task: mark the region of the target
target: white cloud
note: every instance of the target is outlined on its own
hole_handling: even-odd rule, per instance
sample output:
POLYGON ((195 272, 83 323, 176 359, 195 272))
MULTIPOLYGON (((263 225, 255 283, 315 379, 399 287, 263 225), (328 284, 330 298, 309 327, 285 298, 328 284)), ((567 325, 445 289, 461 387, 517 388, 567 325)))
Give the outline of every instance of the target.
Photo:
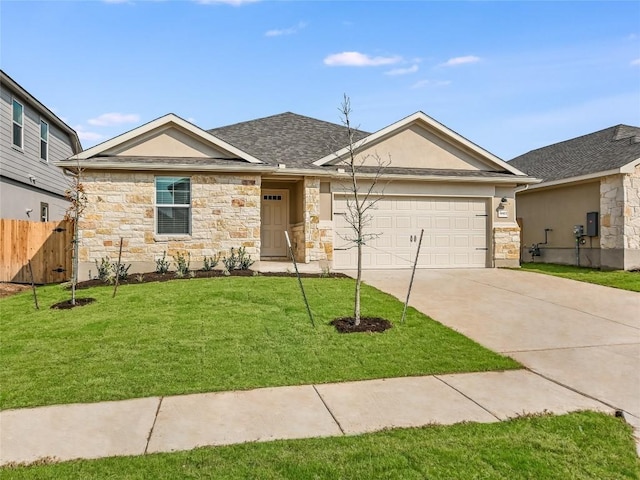
POLYGON ((268 30, 265 34, 265 36, 272 37, 276 36, 291 35, 297 33, 308 25, 306 22, 299 22, 298 24, 292 27, 287 28, 283 29, 276 29, 268 30))
POLYGON ((411 67, 405 68, 398 68, 390 70, 384 73, 387 75, 394 76, 411 74, 417 72, 419 68, 418 65, 413 64, 411 67))
POLYGON ((636 59, 635 59, 630 62, 630 65, 633 66, 640 66, 640 58, 636 59))
POLYGON ((415 89, 429 87, 441 87, 450 85, 452 81, 446 80, 434 80, 424 79, 426 80, 421 80, 413 84, 411 88, 415 89))
POLYGON ((186 120, 191 123, 195 125, 196 123, 196 119, 192 117, 188 117, 186 120))
POLYGON ((441 65, 443 66, 456 66, 465 64, 476 63, 480 61, 480 57, 470 55, 468 56, 464 56, 451 58, 446 62, 441 65))
POLYGON ((88 120, 88 124, 95 126, 112 126, 129 123, 134 123, 140 121, 140 116, 137 114, 126 114, 114 112, 103 114, 95 118, 88 120))
POLYGON ((95 132, 87 131, 84 126, 80 125, 76 125, 78 126, 73 127, 81 141, 92 142, 96 142, 103 139, 104 137, 103 135, 95 132))
POLYGON ((374 66, 391 65, 399 62, 403 59, 398 56, 385 57, 381 56, 372 57, 368 55, 357 52, 344 52, 328 55, 324 60, 324 64, 330 66, 352 66, 359 67, 374 66))
POLYGON ((246 4, 255 3, 261 0, 196 0, 196 4, 197 3, 205 5, 211 5, 222 4, 234 6, 241 6, 246 4))

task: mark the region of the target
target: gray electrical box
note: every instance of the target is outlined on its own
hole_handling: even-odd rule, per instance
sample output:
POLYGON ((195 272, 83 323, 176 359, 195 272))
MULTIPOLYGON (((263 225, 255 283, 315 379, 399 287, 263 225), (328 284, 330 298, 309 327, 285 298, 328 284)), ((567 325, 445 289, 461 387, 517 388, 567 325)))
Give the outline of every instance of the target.
POLYGON ((598 226, 599 212, 588 212, 586 220, 586 235, 590 237, 594 237, 598 236, 598 226))

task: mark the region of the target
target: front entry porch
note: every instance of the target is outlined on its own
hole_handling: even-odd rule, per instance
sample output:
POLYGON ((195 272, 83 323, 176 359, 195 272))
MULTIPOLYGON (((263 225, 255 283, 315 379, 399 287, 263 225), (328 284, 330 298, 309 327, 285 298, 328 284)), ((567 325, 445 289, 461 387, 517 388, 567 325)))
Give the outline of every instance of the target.
POLYGON ((333 250, 333 234, 331 218, 331 195, 329 182, 325 183, 314 177, 285 177, 280 176, 273 178, 263 178, 261 186, 261 240, 260 261, 276 261, 291 260, 291 255, 286 243, 285 232, 288 232, 296 262, 303 264, 320 261, 324 266, 331 266, 333 250))

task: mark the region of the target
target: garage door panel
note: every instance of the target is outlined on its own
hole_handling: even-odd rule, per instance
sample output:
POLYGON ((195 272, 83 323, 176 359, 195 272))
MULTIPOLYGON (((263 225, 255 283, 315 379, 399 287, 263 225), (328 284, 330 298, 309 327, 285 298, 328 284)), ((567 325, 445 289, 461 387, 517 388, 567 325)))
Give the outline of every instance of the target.
POLYGON ((466 231, 470 229, 470 225, 471 219, 467 217, 458 217, 454 219, 454 228, 457 230, 464 230, 466 231))
POLYGON ((374 216, 374 222, 375 227, 384 229, 388 229, 393 228, 393 219, 391 215, 389 215, 385 214, 385 215, 374 216))
POLYGON ((471 240, 468 236, 458 235, 453 237, 453 246, 457 248, 466 248, 470 247, 471 240))
POLYGON ((395 236, 396 240, 395 245, 396 247, 405 248, 409 248, 411 247, 411 243, 410 239, 411 235, 405 234, 399 234, 395 236))
POLYGON ((411 228, 412 224, 412 217, 410 216, 403 216, 405 215, 396 217, 395 228, 398 229, 406 229, 411 228))
POLYGON ((423 229, 423 228, 427 230, 432 228, 432 219, 431 217, 427 217, 421 214, 420 214, 415 217, 416 219, 416 225, 417 229, 423 229))
MULTIPOLYGON (((364 246, 363 263, 364 268, 410 268, 414 262, 420 230, 424 231, 418 268, 485 267, 487 262, 487 200, 475 198, 413 197, 394 197, 390 196, 381 198, 370 212, 372 218, 371 225, 367 229, 366 233, 379 235, 364 246)), ((357 250, 354 248, 346 252, 338 250, 334 255, 334 264, 336 268, 356 268, 357 250)), ((345 245, 345 241, 339 239, 347 233, 352 238, 351 228, 341 215, 335 215, 335 230, 336 246, 345 245)), ((333 209, 337 213, 346 210, 346 201, 337 195, 333 209)))
MULTIPOLYGON (((412 209, 412 203, 411 199, 396 199, 394 202, 395 210, 403 211, 402 210, 408 211, 412 209)), ((377 202, 380 203, 382 202, 377 202)))

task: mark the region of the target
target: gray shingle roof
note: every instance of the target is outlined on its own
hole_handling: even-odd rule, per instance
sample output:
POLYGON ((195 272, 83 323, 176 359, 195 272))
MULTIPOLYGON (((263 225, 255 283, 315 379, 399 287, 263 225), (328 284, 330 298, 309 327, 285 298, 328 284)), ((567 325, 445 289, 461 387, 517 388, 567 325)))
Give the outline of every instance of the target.
POLYGON ((531 176, 541 178, 543 182, 596 173, 619 168, 640 157, 640 128, 621 124, 596 132, 534 150, 513 159, 508 163, 531 176))
MULTIPOLYGON (((344 126, 292 113, 288 112, 271 116, 212 129, 208 132, 230 144, 271 165, 283 163, 290 167, 310 167, 311 163, 346 146, 348 142, 344 126)), ((369 135, 368 132, 356 130, 353 141, 357 141, 369 135)))

